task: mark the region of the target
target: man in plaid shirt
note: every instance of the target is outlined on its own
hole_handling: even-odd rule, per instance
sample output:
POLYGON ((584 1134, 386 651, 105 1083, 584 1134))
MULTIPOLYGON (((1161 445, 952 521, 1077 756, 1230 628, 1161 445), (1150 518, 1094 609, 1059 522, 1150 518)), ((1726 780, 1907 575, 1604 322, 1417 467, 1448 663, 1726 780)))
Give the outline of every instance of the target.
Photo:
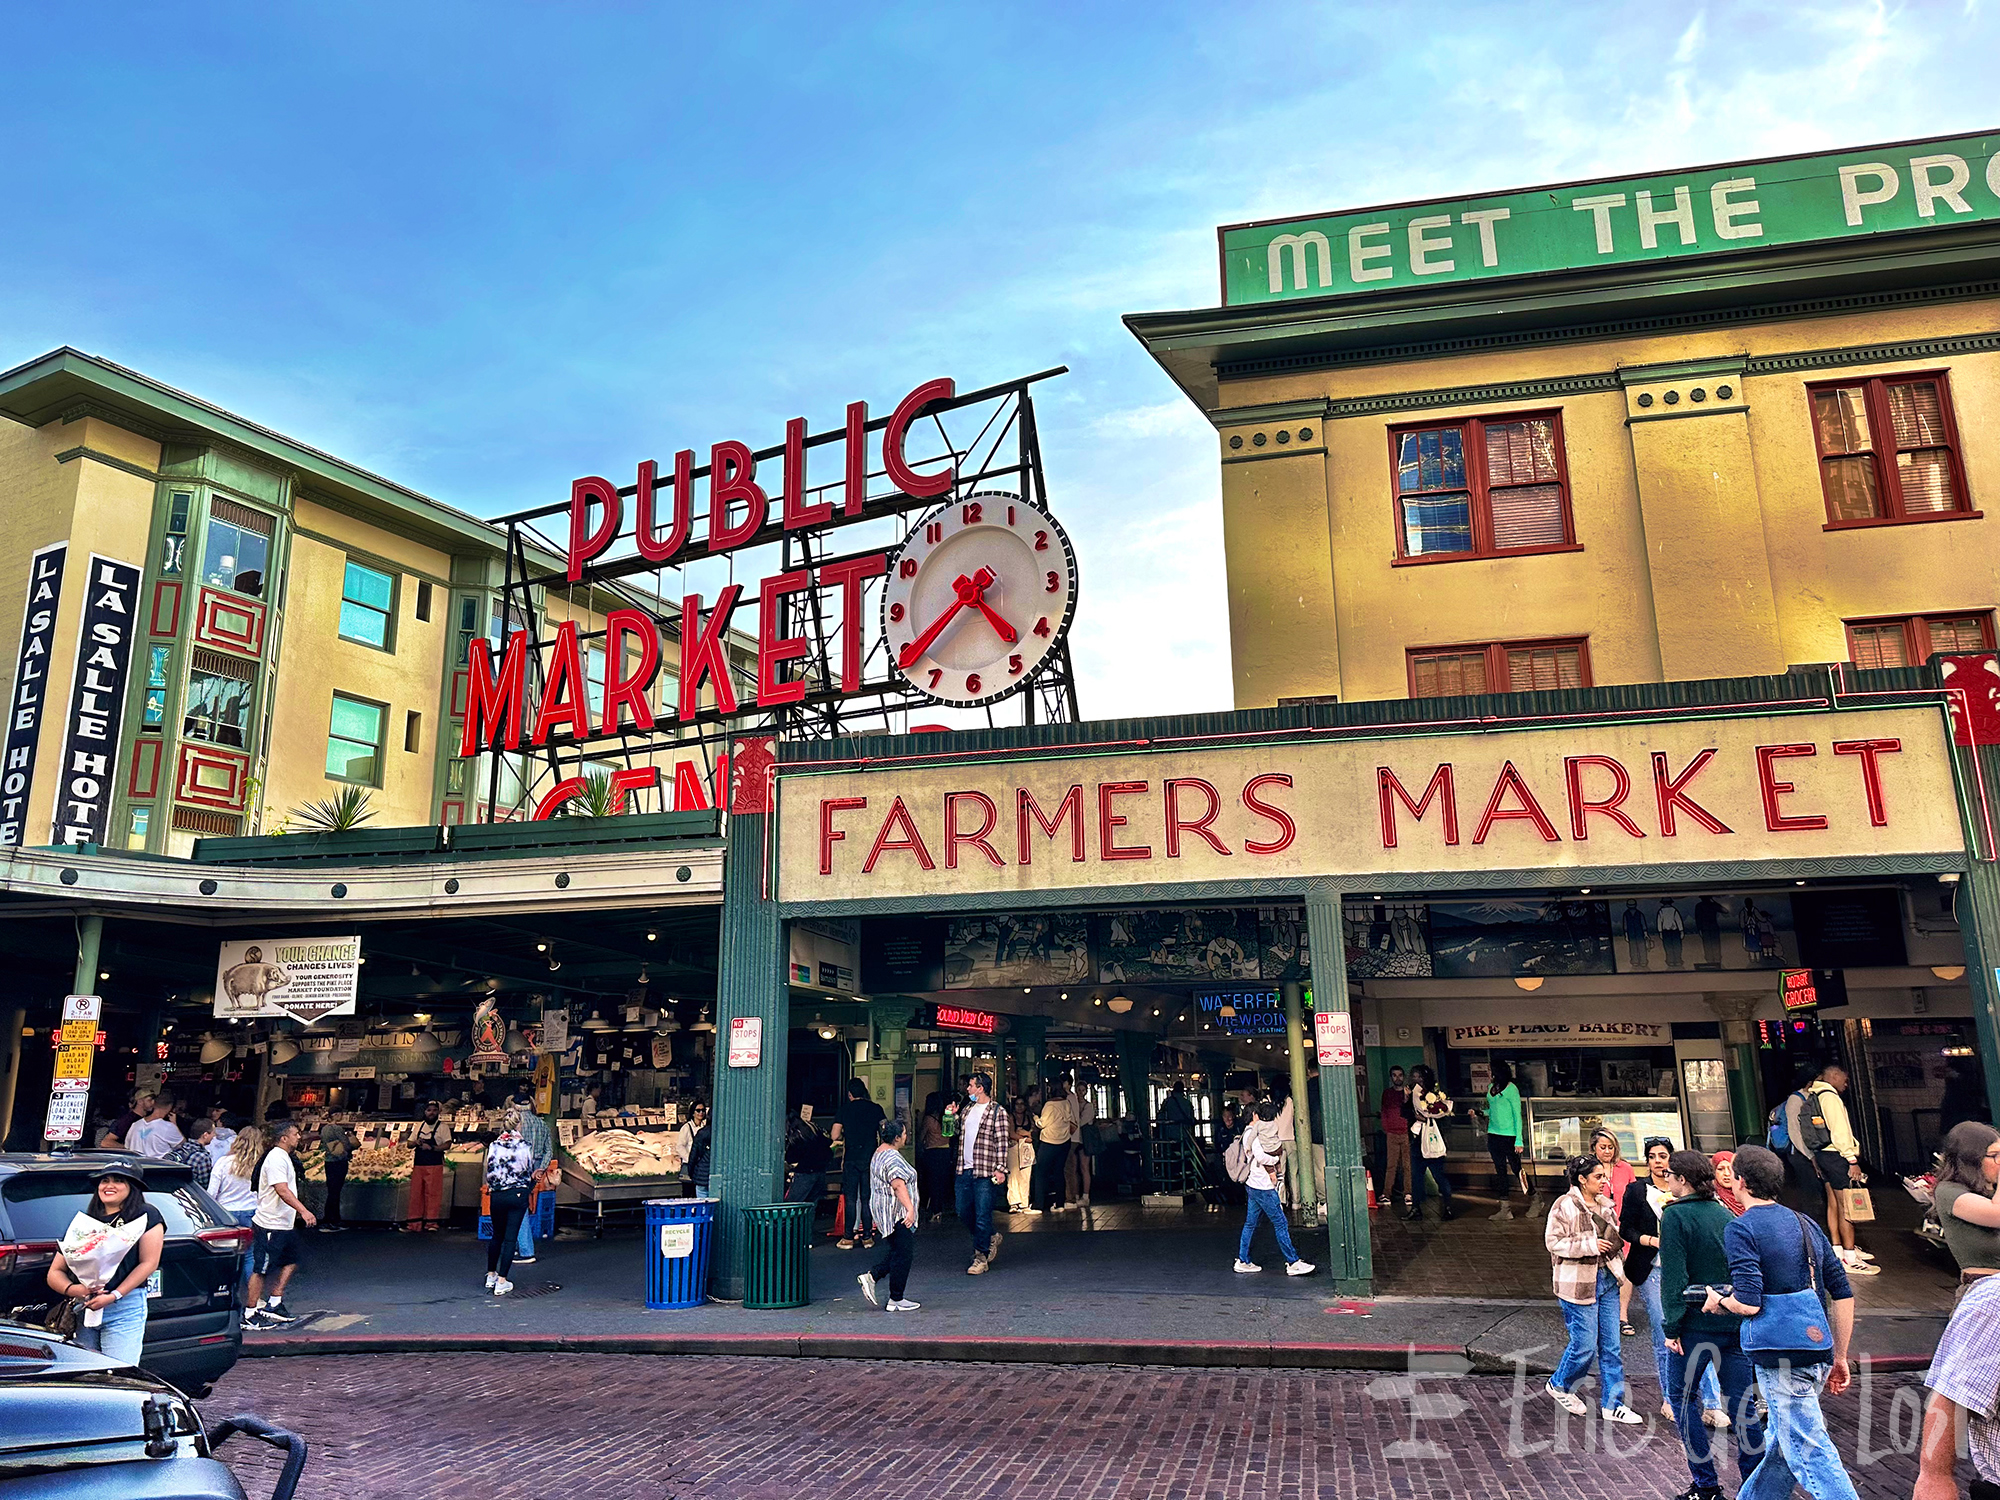
POLYGON ((1924 1381, 1932 1393, 1925 1415, 1915 1500, 1957 1500, 1956 1459, 1962 1445, 1970 1454, 1975 1472, 1969 1489, 1974 1500, 1991 1500, 2000 1495, 2000 1274, 1977 1281, 1959 1303, 1939 1344, 1924 1381))
POLYGON ((993 1099, 991 1078, 984 1073, 975 1073, 968 1079, 968 1105, 960 1123, 956 1202, 957 1212, 971 1234, 973 1259, 967 1274, 984 1274, 997 1257, 1001 1235, 991 1227, 994 1194, 1005 1189, 1010 1131, 1005 1112, 993 1099))

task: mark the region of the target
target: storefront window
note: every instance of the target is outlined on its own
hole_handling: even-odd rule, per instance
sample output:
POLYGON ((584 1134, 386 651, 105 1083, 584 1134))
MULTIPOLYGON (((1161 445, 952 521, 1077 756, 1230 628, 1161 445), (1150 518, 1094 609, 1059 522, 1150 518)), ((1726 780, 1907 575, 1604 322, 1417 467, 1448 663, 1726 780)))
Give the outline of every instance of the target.
POLYGON ((201 579, 205 585, 226 589, 253 597, 263 597, 270 538, 231 522, 211 517, 208 526, 201 579))
POLYGON ((248 733, 253 692, 253 683, 230 675, 197 669, 191 673, 185 702, 182 732, 185 737, 237 748, 245 747, 248 733))
POLYGON ((329 778, 374 786, 380 784, 384 711, 381 705, 335 694, 332 701, 330 731, 324 772, 329 778))

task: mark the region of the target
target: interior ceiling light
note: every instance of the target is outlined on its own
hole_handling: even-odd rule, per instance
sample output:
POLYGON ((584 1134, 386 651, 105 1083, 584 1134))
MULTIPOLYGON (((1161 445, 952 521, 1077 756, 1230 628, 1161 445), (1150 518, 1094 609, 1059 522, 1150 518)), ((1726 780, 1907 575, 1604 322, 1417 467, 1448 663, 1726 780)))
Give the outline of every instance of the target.
POLYGON ((1217 1014, 1224 1018, 1234 1018, 1237 1014, 1236 1007, 1226 1001, 1218 1009, 1217 1014))
POLYGON ((1514 982, 1518 988, 1524 991, 1531 992, 1538 990, 1544 985, 1544 978, 1540 976, 1521 976, 1515 978, 1514 982))
POLYGON ((561 967, 561 961, 552 955, 548 958, 548 967, 551 972, 558 971, 561 967))
POLYGON ((699 1019, 692 1026, 692 1031, 712 1033, 716 1030, 715 1024, 710 1017, 710 1008, 704 1004, 701 1010, 699 1019))
POLYGON ((604 1020, 600 1012, 593 1010, 589 1018, 582 1023, 581 1029, 599 1032, 613 1030, 611 1023, 604 1020))
POLYGON ((229 1040, 219 1040, 211 1032, 204 1035, 200 1053, 200 1062, 204 1065, 216 1063, 230 1056, 235 1048, 229 1040))
POLYGON ((296 1042, 289 1038, 281 1038, 272 1042, 270 1050, 270 1059, 274 1064, 287 1064, 299 1055, 299 1048, 296 1042))
POLYGON ((1115 1013, 1123 1014, 1129 1012, 1133 1007, 1133 1002, 1127 997, 1119 996, 1111 999, 1108 1003, 1108 1008, 1115 1013))
POLYGON ((649 984, 649 966, 643 963, 636 982, 641 985, 649 984))
POLYGON ((656 931, 650 930, 645 933, 645 941, 652 942, 657 940, 657 935, 656 931))
POLYGON ((1949 982, 1962 978, 1966 971, 1963 965, 1938 965, 1931 967, 1931 971, 1938 979, 1949 982))
POLYGON ((510 1022, 503 1040, 503 1048, 511 1054, 528 1050, 528 1042, 516 1023, 510 1022))
POLYGON ((830 1026, 822 1026, 818 1032, 819 1037, 825 1041, 831 1041, 836 1038, 837 1032, 830 1026))
POLYGON ((546 953, 550 947, 546 940, 538 940, 535 945, 536 951, 546 953))
POLYGON ((430 1055, 440 1050, 441 1044, 438 1038, 432 1030, 429 1023, 429 1016, 419 1018, 424 1022, 423 1029, 417 1034, 412 1049, 421 1054, 430 1055))

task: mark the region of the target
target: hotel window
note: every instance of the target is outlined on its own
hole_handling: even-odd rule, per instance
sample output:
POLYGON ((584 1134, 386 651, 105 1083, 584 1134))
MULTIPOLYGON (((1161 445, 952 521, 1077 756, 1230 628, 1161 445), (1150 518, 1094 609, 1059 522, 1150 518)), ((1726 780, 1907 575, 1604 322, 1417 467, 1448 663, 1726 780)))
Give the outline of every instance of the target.
POLYGON ((1399 561, 1485 557, 1574 547, 1560 414, 1549 413, 1392 430, 1390 435, 1395 473, 1399 561))
POLYGON ((603 644, 587 644, 584 649, 584 663, 589 716, 593 725, 601 722, 604 708, 606 677, 606 650, 603 644))
POLYGON ((166 536, 163 544, 160 570, 164 576, 178 576, 182 571, 193 500, 193 493, 177 491, 171 494, 166 536))
POLYGON ((272 523, 271 518, 242 505, 218 497, 211 502, 202 562, 202 583, 260 599, 264 594, 272 523))
POLYGON ((1971 513, 1946 375, 1939 374, 1809 387, 1821 479, 1830 527, 1928 519, 1971 513))
POLYGON ((172 647, 163 645, 150 646, 143 710, 143 729, 156 731, 163 725, 172 647))
POLYGON ((183 708, 182 734, 186 738, 236 748, 245 747, 249 732, 256 664, 198 647, 193 653, 183 708))
POLYGON ((1410 696, 1418 699, 1510 692, 1534 692, 1592 686, 1587 642, 1581 638, 1411 649, 1407 653, 1410 696))
POLYGON ((1964 654, 1993 650, 1995 645, 1991 612, 1976 612, 1952 615, 1902 617, 1846 622, 1850 661, 1859 668, 1870 669, 1902 667, 1924 663, 1933 653, 1964 654))
POLYGON ((328 778, 373 786, 381 785, 381 773, 385 709, 383 705, 337 694, 332 699, 330 730, 324 771, 328 778))
POLYGON ((150 817, 150 809, 145 807, 132 807, 127 843, 128 849, 142 851, 146 849, 150 817))
POLYGON ((341 638, 383 650, 391 649, 390 643, 395 581, 391 575, 350 560, 345 566, 338 632, 341 638))

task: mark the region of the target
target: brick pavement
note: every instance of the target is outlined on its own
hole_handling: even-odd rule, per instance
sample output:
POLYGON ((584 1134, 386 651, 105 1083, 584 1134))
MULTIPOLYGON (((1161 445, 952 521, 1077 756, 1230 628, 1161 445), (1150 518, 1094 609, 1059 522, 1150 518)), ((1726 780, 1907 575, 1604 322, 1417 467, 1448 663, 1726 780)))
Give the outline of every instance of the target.
MULTIPOLYGON (((1530 1384, 1495 1376, 1324 1374, 1055 1367, 529 1354, 305 1358, 240 1366, 202 1406, 211 1419, 247 1411, 296 1428, 313 1444, 302 1496, 504 1500, 908 1500, 1080 1496, 1103 1500, 1268 1500, 1392 1496, 1402 1500, 1610 1500, 1669 1495, 1687 1483, 1675 1437, 1661 1426, 1615 1430, 1565 1417, 1530 1384)), ((1911 1491, 1922 1394, 1911 1377, 1861 1378, 1854 1393, 1827 1403, 1836 1438, 1867 1500, 1905 1500, 1911 1491)), ((230 1455, 252 1496, 267 1496, 276 1467, 252 1451, 230 1455)))

